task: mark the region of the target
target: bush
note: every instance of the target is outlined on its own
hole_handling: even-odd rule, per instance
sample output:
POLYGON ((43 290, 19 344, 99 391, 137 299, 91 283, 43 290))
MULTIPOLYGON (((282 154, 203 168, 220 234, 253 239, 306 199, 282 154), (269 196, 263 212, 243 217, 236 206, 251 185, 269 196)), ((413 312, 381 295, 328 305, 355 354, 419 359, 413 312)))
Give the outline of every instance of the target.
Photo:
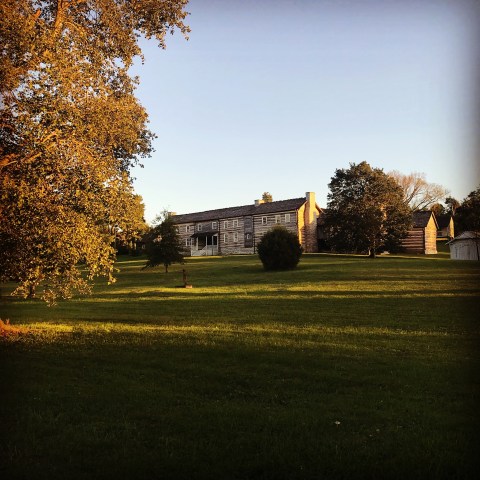
POLYGON ((298 236, 282 227, 275 227, 264 235, 261 239, 257 247, 258 253, 265 270, 286 270, 295 268, 299 262, 302 252, 302 248, 299 243, 298 236))

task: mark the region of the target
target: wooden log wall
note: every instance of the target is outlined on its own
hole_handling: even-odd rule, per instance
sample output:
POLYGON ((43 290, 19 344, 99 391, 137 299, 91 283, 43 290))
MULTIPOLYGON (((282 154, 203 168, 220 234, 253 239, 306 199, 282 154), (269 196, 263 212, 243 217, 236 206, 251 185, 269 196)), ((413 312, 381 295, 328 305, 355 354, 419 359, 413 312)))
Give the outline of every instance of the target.
POLYGON ((425 253, 425 249, 424 230, 423 228, 414 228, 409 230, 406 238, 403 239, 401 244, 407 253, 421 253, 421 254, 425 253))
MULTIPOLYGON (((256 250, 256 246, 264 234, 276 225, 280 225, 284 227, 288 230, 298 235, 297 220, 297 213, 294 209, 289 211, 277 212, 272 214, 235 217, 222 218, 217 220, 218 246, 218 255, 253 254, 256 250), (246 235, 252 235, 252 238, 247 238, 246 235)), ((186 248, 186 254, 190 254, 190 239, 192 234, 199 232, 198 225, 202 225, 200 232, 205 231, 213 231, 212 224, 215 220, 206 222, 186 223, 177 225, 179 237, 182 245, 186 248)))

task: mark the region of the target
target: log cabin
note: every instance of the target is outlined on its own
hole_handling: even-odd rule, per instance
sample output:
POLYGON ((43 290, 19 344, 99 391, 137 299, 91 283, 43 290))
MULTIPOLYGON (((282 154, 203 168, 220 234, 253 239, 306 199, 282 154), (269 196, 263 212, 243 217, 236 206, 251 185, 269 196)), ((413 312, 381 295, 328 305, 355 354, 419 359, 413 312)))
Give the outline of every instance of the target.
POLYGON ((194 213, 180 214, 172 214, 172 218, 175 224, 186 255, 196 256, 215 255, 250 254, 256 253, 256 246, 264 234, 273 227, 279 225, 296 234, 305 253, 313 253, 318 251, 317 232, 317 220, 321 213, 320 207, 316 204, 314 192, 307 192, 305 197, 269 202, 258 200, 251 204, 235 207, 230 207, 194 213))
POLYGON ((437 238, 444 238, 451 239, 455 236, 454 233, 454 221, 452 215, 448 214, 436 215, 438 226, 437 238))
POLYGON ((412 213, 412 227, 408 232, 407 236, 403 239, 401 244, 403 249, 408 253, 433 254, 437 253, 436 245, 438 225, 434 213, 430 211, 421 211, 412 213))

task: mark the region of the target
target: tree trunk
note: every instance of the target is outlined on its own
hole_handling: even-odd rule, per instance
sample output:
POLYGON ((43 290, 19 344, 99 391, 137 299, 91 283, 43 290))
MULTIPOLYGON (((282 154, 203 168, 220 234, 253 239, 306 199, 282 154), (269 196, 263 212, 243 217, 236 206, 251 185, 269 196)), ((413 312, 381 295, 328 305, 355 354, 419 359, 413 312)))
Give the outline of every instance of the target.
POLYGON ((30 285, 29 288, 29 293, 27 297, 28 298, 30 299, 35 298, 36 293, 35 291, 36 289, 35 285, 30 285))
POLYGON ((165 268, 165 273, 168 273, 168 264, 164 264, 165 268))

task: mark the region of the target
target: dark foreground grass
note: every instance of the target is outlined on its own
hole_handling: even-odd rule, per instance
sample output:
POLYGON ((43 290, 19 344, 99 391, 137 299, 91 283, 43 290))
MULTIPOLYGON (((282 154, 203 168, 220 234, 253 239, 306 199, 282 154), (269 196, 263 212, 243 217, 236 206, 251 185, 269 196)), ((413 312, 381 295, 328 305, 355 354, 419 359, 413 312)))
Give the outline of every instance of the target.
POLYGON ((343 478, 430 479, 473 478, 477 471, 479 376, 479 264, 472 262, 452 262, 443 253, 435 257, 383 257, 373 260, 350 256, 305 256, 294 272, 264 273, 255 257, 189 259, 186 265, 193 290, 175 288, 182 280, 180 265, 167 275, 160 270, 142 270, 143 259, 119 261, 118 283, 109 287, 98 287, 92 297, 75 299, 51 309, 39 301, 2 300, 0 317, 30 331, 1 339, 1 394, 0 477, 36 479, 138 478, 337 479, 343 478))

